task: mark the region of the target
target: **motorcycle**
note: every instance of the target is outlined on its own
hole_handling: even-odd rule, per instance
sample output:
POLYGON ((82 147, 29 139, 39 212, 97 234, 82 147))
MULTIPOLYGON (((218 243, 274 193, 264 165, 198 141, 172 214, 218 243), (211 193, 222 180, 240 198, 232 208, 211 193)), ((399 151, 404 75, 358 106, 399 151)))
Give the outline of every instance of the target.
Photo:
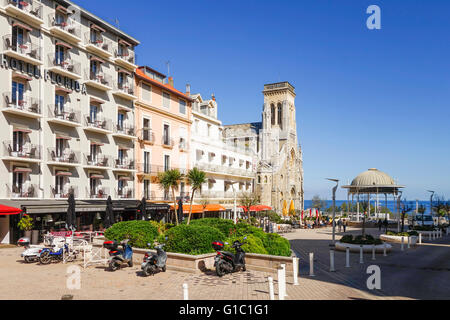
POLYGON ((129 239, 123 241, 119 244, 115 241, 104 241, 103 247, 109 250, 110 259, 109 260, 109 269, 113 272, 119 269, 124 264, 128 264, 129 267, 133 267, 133 253, 132 246, 128 245, 129 239), (122 250, 119 250, 118 247, 120 245, 122 246, 122 250))
POLYGON ((68 261, 70 262, 75 260, 76 259, 76 255, 75 253, 71 253, 69 249, 69 245, 65 242, 62 248, 55 248, 58 247, 54 244, 52 248, 45 248, 41 250, 40 251, 39 260, 40 264, 46 265, 51 263, 52 262, 58 262, 68 261))
POLYGON ((41 246, 30 245, 30 239, 28 238, 22 238, 18 240, 18 246, 24 247, 25 251, 21 254, 21 257, 24 258, 25 263, 30 263, 39 261, 39 259, 40 251, 45 247, 41 246))
MULTIPOLYGON (((163 249, 166 244, 160 244, 155 246, 156 254, 151 252, 147 252, 144 257, 143 264, 142 262, 141 268, 145 276, 154 275, 158 272, 163 271, 161 272, 166 272, 166 268, 167 256, 166 252, 163 249)), ((149 247, 152 244, 148 244, 149 247)))
MULTIPOLYGON (((224 243, 220 241, 217 241, 212 244, 214 249, 217 251, 217 255, 215 259, 214 267, 216 268, 216 272, 219 277, 223 277, 227 273, 233 273, 241 270, 245 272, 246 271, 245 258, 245 252, 241 247, 245 244, 238 241, 234 241, 232 248, 236 250, 236 254, 231 253, 223 251, 224 245, 229 243, 224 243)), ((246 240, 247 236, 243 239, 246 240)))

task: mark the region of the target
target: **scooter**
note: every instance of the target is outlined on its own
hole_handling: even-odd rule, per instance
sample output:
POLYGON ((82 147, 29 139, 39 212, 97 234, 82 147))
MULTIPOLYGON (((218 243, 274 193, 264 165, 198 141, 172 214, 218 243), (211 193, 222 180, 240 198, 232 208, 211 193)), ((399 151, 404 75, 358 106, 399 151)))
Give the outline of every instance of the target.
MULTIPOLYGON (((154 275, 158 272, 166 272, 166 268, 167 256, 166 252, 163 249, 166 244, 160 244, 155 246, 156 254, 151 252, 147 252, 144 257, 143 264, 142 262, 141 268, 145 276, 154 275)), ((149 242, 148 246, 152 245, 149 242)))
POLYGON ((45 248, 41 250, 40 251, 39 262, 44 265, 50 264, 52 262, 59 262, 57 263, 64 261, 64 257, 67 257, 66 261, 72 261, 76 259, 76 254, 74 253, 70 253, 69 249, 69 245, 66 243, 64 243, 63 247, 58 249, 57 250, 56 245, 53 245, 53 248, 45 248))
MULTIPOLYGON (((238 241, 235 241, 232 248, 236 250, 236 254, 231 253, 223 251, 224 247, 224 242, 217 241, 213 243, 213 247, 217 252, 217 256, 215 257, 215 261, 214 265, 216 269, 216 272, 219 277, 223 277, 227 273, 233 273, 241 270, 245 272, 246 271, 245 258, 245 253, 241 247, 245 244, 238 241)), ((246 240, 247 236, 243 239, 246 240)))
POLYGON ((28 238, 22 238, 18 240, 18 246, 24 247, 25 251, 21 254, 21 257, 24 258, 25 263, 30 263, 39 261, 39 259, 40 251, 45 248, 42 246, 30 245, 30 239, 28 238))
POLYGON ((115 241, 105 241, 103 245, 106 249, 110 250, 109 253, 110 257, 109 262, 109 269, 113 272, 119 269, 122 265, 126 263, 129 267, 133 267, 133 253, 132 246, 128 245, 129 239, 123 241, 119 244, 115 241), (118 246, 121 245, 123 249, 119 251, 118 246))

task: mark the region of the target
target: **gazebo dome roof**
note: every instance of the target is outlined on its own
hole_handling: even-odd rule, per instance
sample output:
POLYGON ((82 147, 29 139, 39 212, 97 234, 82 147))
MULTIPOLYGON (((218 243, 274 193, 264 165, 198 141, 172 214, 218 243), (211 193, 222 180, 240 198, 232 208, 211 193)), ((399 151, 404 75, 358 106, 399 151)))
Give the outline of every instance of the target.
POLYGON ((352 187, 365 186, 384 186, 395 185, 394 179, 387 174, 378 170, 378 169, 373 168, 358 175, 352 182, 351 185, 352 187))

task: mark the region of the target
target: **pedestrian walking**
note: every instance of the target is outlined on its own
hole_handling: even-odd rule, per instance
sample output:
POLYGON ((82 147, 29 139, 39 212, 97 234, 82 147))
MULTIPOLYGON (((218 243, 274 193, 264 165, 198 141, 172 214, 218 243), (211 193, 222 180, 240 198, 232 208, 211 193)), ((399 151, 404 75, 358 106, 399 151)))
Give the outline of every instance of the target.
POLYGON ((344 219, 343 226, 344 233, 346 233, 346 231, 347 221, 345 220, 344 219))
POLYGON ((378 221, 379 232, 380 231, 381 233, 382 226, 383 224, 380 218, 378 221))

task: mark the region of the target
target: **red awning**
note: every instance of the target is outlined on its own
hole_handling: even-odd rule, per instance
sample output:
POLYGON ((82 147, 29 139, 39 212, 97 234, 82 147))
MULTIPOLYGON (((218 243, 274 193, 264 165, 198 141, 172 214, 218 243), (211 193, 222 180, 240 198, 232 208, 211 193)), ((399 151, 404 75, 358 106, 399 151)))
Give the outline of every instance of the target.
POLYGON ((91 104, 92 102, 95 103, 104 104, 105 102, 105 101, 99 98, 96 98, 91 96, 90 98, 91 104))
POLYGON ((122 176, 117 180, 122 181, 131 181, 131 177, 127 176, 122 176))
POLYGON ((65 47, 66 48, 70 50, 71 49, 73 49, 71 48, 73 47, 68 44, 64 42, 60 41, 59 41, 55 43, 57 44, 56 45, 65 47))
POLYGON ((30 32, 33 30, 32 28, 24 24, 20 23, 17 23, 17 22, 13 24, 13 27, 19 27, 24 29, 30 32))
POLYGON ((21 209, 5 206, 0 204, 0 215, 17 215, 21 213, 22 211, 21 209))
POLYGON ((31 168, 21 167, 15 167, 13 171, 15 173, 32 173, 32 169, 31 168))
POLYGON ((66 88, 60 87, 55 87, 55 92, 61 92, 69 94, 73 92, 72 90, 66 88))
POLYGON ((104 179, 104 176, 99 174, 93 174, 89 177, 92 179, 104 179))
POLYGON ((122 39, 120 39, 119 42, 119 44, 122 44, 126 46, 131 47, 132 45, 126 41, 122 39))
POLYGON ((32 79, 33 78, 29 76, 24 74, 17 73, 13 73, 12 78, 15 79, 21 79, 27 81, 31 81, 32 79))
POLYGON ((132 74, 128 71, 124 69, 120 68, 118 70, 119 73, 125 73, 126 75, 130 75, 132 74))
POLYGON ((106 30, 95 24, 91 24, 91 28, 103 33, 104 32, 106 32, 106 30))
POLYGON ((60 176, 71 177, 72 175, 72 173, 67 171, 57 171, 56 176, 60 176))
MULTIPOLYGON (((257 206, 252 206, 250 207, 250 211, 254 212, 269 211, 273 209, 269 206, 259 205, 255 205, 257 206)), ((248 210, 244 207, 242 206, 238 207, 241 208, 246 212, 248 210)))
POLYGON ((17 126, 19 127, 14 127, 13 132, 20 132, 25 133, 29 134, 27 133, 32 133, 32 130, 31 130, 27 128, 21 127, 17 126))
POLYGON ((91 56, 90 60, 92 61, 96 61, 100 63, 105 63, 105 61, 97 57, 93 56, 91 56))

